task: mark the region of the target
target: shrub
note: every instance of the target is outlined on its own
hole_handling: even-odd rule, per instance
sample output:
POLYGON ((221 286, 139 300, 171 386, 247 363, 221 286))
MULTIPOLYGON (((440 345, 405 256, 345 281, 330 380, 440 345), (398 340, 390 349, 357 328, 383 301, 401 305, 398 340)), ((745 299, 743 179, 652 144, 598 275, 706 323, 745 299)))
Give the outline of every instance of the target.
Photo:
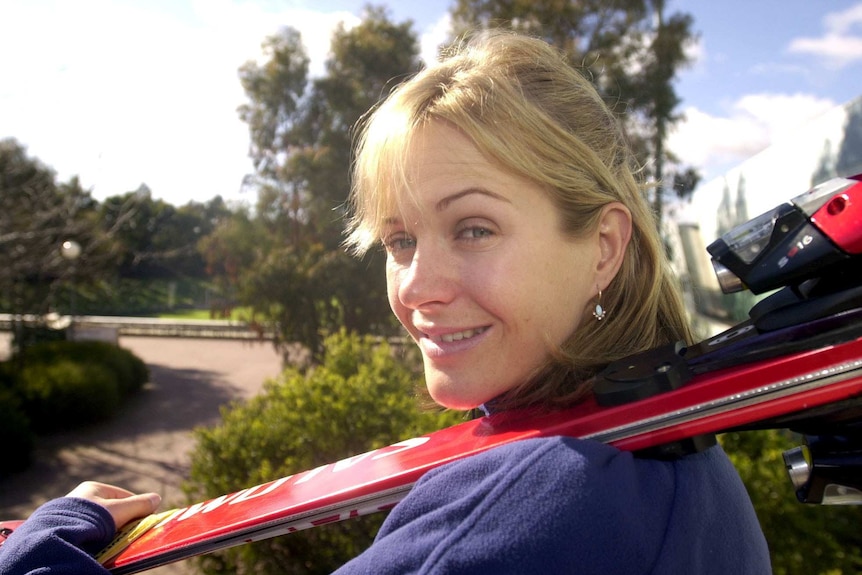
POLYGON ((54 341, 41 343, 28 348, 20 356, 20 363, 25 365, 54 363, 59 360, 69 360, 75 362, 101 365, 114 373, 121 396, 126 396, 140 389, 148 380, 149 376, 148 369, 143 361, 128 350, 106 342, 98 341, 54 341))
POLYGON ((785 469, 782 452, 801 443, 802 438, 783 429, 726 433, 719 438, 741 476, 750 495, 769 546, 775 575, 790 575, 800 573, 816 575, 848 575, 862 572, 862 544, 858 535, 862 517, 862 506, 818 506, 799 503, 785 469))
POLYGON ((31 345, 15 356, 9 364, 14 368, 13 375, 17 382, 15 386, 24 410, 34 430, 40 432, 67 430, 81 425, 110 418, 118 408, 121 399, 139 389, 148 379, 148 371, 144 362, 129 351, 106 342, 92 341, 49 341, 31 345))
MULTIPOLYGON (((223 409, 221 425, 196 430, 197 446, 192 455, 191 474, 185 490, 192 501, 199 501, 268 481, 386 445, 461 421, 464 417, 458 413, 422 411, 414 394, 419 377, 406 362, 395 357, 388 345, 343 332, 325 339, 323 363, 304 372, 294 369, 286 369, 278 379, 266 382, 262 394, 245 403, 235 403, 223 409)), ((231 549, 200 559, 205 573, 329 573, 365 548, 372 540, 383 517, 368 516, 231 549)))
POLYGON ((48 432, 68 430, 81 425, 110 418, 120 405, 120 390, 116 374, 110 368, 94 363, 87 363, 64 358, 47 363, 25 364, 18 375, 25 410, 37 432, 48 432))
POLYGON ((2 441, 2 457, 0 457, 0 477, 13 472, 21 471, 29 466, 34 439, 29 420, 22 409, 20 398, 15 387, 15 382, 11 375, 11 370, 8 363, 0 363, 0 441, 2 441))
POLYGON ((96 363, 103 365, 113 371, 116 375, 121 396, 125 397, 139 390, 148 381, 149 375, 148 369, 142 360, 127 350, 109 343, 97 341, 82 341, 80 342, 68 342, 71 359, 96 363))

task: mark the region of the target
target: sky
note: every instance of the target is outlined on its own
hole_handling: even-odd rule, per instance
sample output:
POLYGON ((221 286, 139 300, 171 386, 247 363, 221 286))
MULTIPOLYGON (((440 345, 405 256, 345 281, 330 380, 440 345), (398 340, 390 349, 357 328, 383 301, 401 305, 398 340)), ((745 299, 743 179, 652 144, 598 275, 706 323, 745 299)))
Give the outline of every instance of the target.
MULTIPOLYGON (((219 194, 227 200, 253 203, 255 198, 242 191, 242 177, 252 170, 248 156, 248 131, 235 110, 246 100, 236 72, 244 62, 261 59, 260 43, 285 25, 299 29, 312 60, 312 74, 322 74, 332 29, 342 21, 347 27, 358 23, 364 0, 0 0, 0 139, 13 138, 26 147, 29 155, 54 169, 60 182, 77 175, 97 200, 148 186, 153 196, 179 206, 191 201, 204 202, 219 194)), ((666 13, 685 12, 693 16, 697 39, 688 49, 693 63, 680 73, 675 84, 683 117, 670 136, 669 147, 682 161, 699 169, 707 182, 831 109, 862 96, 862 0, 669 0, 666 13)), ((393 21, 412 20, 425 57, 430 59, 448 34, 450 0, 381 0, 373 4, 387 6, 393 21)))

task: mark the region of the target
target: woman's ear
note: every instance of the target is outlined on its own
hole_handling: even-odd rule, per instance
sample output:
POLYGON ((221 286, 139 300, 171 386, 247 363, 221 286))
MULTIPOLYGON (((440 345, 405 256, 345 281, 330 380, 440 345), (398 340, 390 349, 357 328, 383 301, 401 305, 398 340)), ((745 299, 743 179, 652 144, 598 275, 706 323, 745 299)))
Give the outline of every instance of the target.
POLYGON ((601 256, 596 269, 596 278, 599 289, 605 290, 621 267, 632 233, 632 218, 629 209, 621 203, 614 202, 607 205, 602 209, 597 230, 601 256))

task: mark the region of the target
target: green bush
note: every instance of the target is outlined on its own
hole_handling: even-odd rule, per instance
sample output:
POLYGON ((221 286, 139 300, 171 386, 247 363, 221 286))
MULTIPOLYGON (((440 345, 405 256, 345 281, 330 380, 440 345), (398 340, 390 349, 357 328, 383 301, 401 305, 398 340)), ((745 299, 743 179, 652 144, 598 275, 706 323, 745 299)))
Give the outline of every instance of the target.
POLYGON ((10 473, 20 471, 26 468, 30 462, 34 439, 29 420, 22 409, 20 398, 8 363, 0 363, 0 441, 2 441, 2 457, 0 457, 0 477, 10 473))
POLYGON ((129 351, 105 342, 48 341, 44 340, 26 347, 9 361, 0 362, 0 436, 3 446, 0 461, 0 476, 22 470, 29 464, 34 443, 34 433, 62 431, 110 418, 117 410, 122 398, 139 389, 148 380, 149 374, 145 363, 129 351))
POLYGON ((71 359, 96 363, 103 365, 113 371, 116 375, 121 396, 125 397, 139 390, 149 379, 148 369, 143 361, 128 350, 109 343, 97 341, 83 341, 79 342, 70 342, 71 359))
POLYGON ((20 355, 19 362, 25 365, 40 364, 47 364, 61 360, 100 365, 110 370, 115 375, 121 396, 126 396, 138 390, 148 381, 149 375, 148 369, 143 361, 128 350, 106 342, 96 341, 54 341, 41 343, 28 348, 20 355))
MULTIPOLYGON (((462 421, 463 414, 422 410, 415 396, 418 374, 403 360, 396 358, 388 345, 342 332, 325 340, 323 363, 304 372, 294 369, 285 370, 278 379, 266 382, 262 394, 245 403, 235 403, 223 410, 221 425, 196 430, 197 445, 192 457, 191 473, 185 489, 191 501, 199 501, 322 465, 462 421)), ((329 573, 369 545, 383 517, 371 516, 321 527, 232 549, 201 558, 201 567, 205 573, 255 573, 259 575, 282 573, 329 573)))
POLYGON ((775 575, 848 575, 862 572, 862 539, 859 535, 859 527, 862 523, 862 506, 828 506, 808 505, 799 503, 785 469, 782 452, 803 443, 800 436, 781 430, 765 430, 728 433, 720 437, 721 442, 741 476, 750 495, 769 546, 775 575))
POLYGON ((14 387, 34 430, 40 432, 67 430, 82 425, 108 419, 116 412, 122 399, 142 387, 148 379, 148 371, 144 362, 129 351, 106 342, 92 341, 49 341, 29 346, 10 361, 12 377, 17 381, 14 387))
POLYGON ((115 372, 102 365, 65 359, 60 359, 52 362, 25 365, 18 374, 25 410, 37 432, 49 432, 69 430, 82 425, 109 419, 118 409, 120 402, 120 387, 115 372))

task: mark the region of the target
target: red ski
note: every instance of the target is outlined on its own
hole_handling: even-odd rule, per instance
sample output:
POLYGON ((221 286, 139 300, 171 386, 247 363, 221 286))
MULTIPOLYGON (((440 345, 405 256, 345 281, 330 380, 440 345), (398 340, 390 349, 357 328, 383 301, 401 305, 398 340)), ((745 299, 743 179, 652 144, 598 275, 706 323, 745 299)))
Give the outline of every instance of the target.
MULTIPOLYGON (((722 370, 713 374, 697 377, 681 389, 616 407, 602 407, 591 401, 574 409, 547 414, 503 414, 482 418, 209 501, 175 511, 120 553, 109 566, 115 573, 131 573, 213 550, 279 535, 388 508, 400 500, 423 474, 434 467, 514 441, 540 436, 567 435, 608 442, 625 449, 640 450, 698 435, 725 430, 853 398, 862 394, 862 338, 847 342, 722 370)), ((859 313, 850 320, 860 325, 859 313)))
POLYGON ((833 180, 728 233, 709 247, 724 287, 738 281, 758 293, 788 285, 753 308, 750 321, 694 346, 672 345, 614 363, 596 379, 594 397, 572 409, 550 412, 509 412, 492 415, 150 518, 131 536, 124 530, 105 565, 116 574, 134 573, 204 553, 386 509, 394 506, 429 469, 512 442, 535 437, 563 435, 601 441, 651 457, 673 457, 709 445, 713 434, 733 429, 785 427, 837 440, 823 442, 831 460, 828 473, 818 466, 818 446, 808 460, 789 452, 786 460, 800 500, 819 503, 862 501, 862 472, 834 475, 835 464, 862 444, 856 427, 862 420, 862 286, 862 217, 862 183, 856 179, 833 180))

